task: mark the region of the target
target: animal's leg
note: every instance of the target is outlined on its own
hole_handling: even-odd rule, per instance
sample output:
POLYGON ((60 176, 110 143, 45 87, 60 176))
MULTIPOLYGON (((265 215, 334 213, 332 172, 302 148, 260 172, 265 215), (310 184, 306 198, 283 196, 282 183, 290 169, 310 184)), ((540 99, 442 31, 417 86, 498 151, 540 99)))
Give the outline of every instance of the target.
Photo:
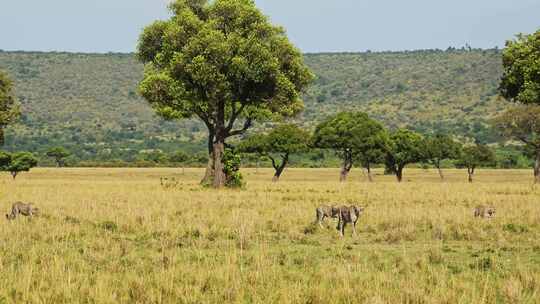
POLYGON ((353 228, 352 227, 353 233, 352 231, 353 236, 356 236, 357 235, 356 226, 357 222, 355 220, 352 224, 353 228))
POLYGON ((337 229, 340 236, 341 237, 343 237, 343 223, 341 219, 341 217, 338 222, 338 224, 337 229))
POLYGON ((321 228, 323 227, 322 224, 322 220, 320 211, 317 208, 316 213, 315 225, 316 224, 318 224, 321 228))

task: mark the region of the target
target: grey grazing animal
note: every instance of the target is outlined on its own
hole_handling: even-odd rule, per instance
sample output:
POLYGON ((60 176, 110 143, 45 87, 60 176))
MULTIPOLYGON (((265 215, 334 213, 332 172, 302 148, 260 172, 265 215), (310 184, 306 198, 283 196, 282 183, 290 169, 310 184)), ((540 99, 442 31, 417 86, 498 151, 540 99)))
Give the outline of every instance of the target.
POLYGON ((39 212, 39 209, 34 207, 32 203, 28 203, 28 204, 21 202, 17 202, 12 205, 11 213, 5 215, 8 220, 14 220, 19 215, 27 216, 31 217, 39 212))
POLYGON ((342 206, 338 208, 338 230, 341 237, 345 236, 344 235, 345 228, 348 223, 351 223, 353 227, 353 233, 352 231, 353 236, 356 235, 356 224, 359 219, 361 214, 364 210, 364 207, 354 206, 342 206))
POLYGON ((326 217, 331 218, 338 218, 338 214, 339 212, 338 207, 332 206, 323 205, 316 208, 316 220, 322 229, 324 220, 326 217))
POLYGON ((492 218, 495 216, 496 210, 494 207, 490 206, 479 205, 481 206, 477 206, 474 210, 474 217, 488 218, 492 218))

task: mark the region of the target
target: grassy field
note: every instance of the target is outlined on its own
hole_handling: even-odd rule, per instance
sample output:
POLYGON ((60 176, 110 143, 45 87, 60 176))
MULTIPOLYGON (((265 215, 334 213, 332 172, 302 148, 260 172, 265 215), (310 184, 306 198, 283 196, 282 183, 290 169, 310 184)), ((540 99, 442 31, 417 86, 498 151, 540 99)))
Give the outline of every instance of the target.
POLYGON ((12 202, 19 200, 34 202, 42 211, 42 216, 29 220, 24 218, 0 224, 0 303, 540 303, 540 189, 532 186, 531 171, 479 170, 473 184, 466 183, 466 172, 457 170, 446 170, 447 182, 440 182, 436 171, 410 170, 405 172, 405 183, 397 184, 392 177, 378 174, 371 185, 358 169, 352 173, 348 183, 339 184, 337 169, 291 169, 285 172, 281 183, 271 184, 271 170, 245 170, 247 189, 218 191, 201 188, 198 183, 203 171, 189 168, 183 176, 180 169, 36 169, 12 182, 7 174, 0 178, 0 206, 7 212, 12 202), (368 207, 359 225, 359 235, 353 239, 349 226, 345 238, 339 239, 333 222, 330 229, 321 229, 313 225, 315 207, 321 204, 354 202, 368 207), (494 220, 474 220, 471 210, 478 204, 493 204, 499 212, 494 220), (177 187, 166 189, 160 186, 160 177, 175 177, 181 181, 177 187))

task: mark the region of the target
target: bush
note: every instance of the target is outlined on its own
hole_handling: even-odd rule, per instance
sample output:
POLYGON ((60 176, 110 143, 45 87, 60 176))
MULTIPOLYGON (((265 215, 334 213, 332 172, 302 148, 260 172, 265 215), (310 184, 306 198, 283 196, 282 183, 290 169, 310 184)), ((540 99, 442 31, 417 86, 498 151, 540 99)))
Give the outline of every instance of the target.
POLYGON ((239 172, 241 163, 241 156, 232 149, 225 149, 224 156, 223 154, 224 171, 226 178, 226 186, 230 188, 240 188, 244 186, 244 182, 242 174, 239 172))

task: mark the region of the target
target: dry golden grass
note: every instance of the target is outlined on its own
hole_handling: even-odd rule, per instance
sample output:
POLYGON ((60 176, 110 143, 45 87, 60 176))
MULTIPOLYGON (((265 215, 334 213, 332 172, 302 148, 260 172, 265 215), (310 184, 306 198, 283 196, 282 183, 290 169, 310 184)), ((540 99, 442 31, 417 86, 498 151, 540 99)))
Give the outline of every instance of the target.
POLYGON ((37 169, 28 174, 23 174, 13 183, 6 174, 0 181, 0 206, 7 212, 12 202, 19 200, 34 202, 42 211, 42 216, 31 220, 24 218, 11 222, 4 220, 0 227, 0 303, 373 303, 540 303, 540 188, 533 187, 530 171, 502 171, 480 170, 473 185, 466 183, 466 172, 447 169, 448 182, 440 182, 435 171, 411 170, 405 172, 405 183, 397 184, 391 176, 376 175, 373 185, 356 169, 347 184, 339 184, 337 169, 289 169, 279 184, 271 184, 271 170, 245 170, 247 189, 218 191, 201 188, 197 183, 203 171, 189 168, 184 176, 176 169, 37 169), (359 236, 353 239, 348 226, 345 239, 338 239, 336 229, 318 229, 313 223, 316 205, 332 203, 357 202, 368 207, 359 225, 359 236), (498 212, 494 220, 474 220, 471 210, 478 204, 493 204, 498 212), (160 186, 160 177, 175 177, 181 181, 176 188, 166 189, 160 186))

